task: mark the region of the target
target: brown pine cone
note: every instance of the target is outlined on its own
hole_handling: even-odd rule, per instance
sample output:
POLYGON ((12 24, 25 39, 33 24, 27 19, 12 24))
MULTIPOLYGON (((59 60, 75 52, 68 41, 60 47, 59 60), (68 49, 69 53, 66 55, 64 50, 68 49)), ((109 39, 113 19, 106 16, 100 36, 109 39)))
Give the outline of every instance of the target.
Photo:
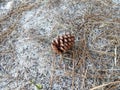
POLYGON ((62 35, 55 38, 52 42, 51 46, 54 52, 58 54, 60 54, 67 51, 67 50, 71 48, 74 44, 75 37, 72 35, 70 34, 72 33, 66 33, 62 35))

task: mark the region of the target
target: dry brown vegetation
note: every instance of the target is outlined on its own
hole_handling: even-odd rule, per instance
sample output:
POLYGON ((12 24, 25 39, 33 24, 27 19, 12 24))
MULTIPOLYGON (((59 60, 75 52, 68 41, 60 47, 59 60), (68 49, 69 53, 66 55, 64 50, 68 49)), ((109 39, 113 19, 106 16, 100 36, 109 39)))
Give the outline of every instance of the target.
MULTIPOLYGON (((111 7, 115 5, 110 2, 111 1, 106 2, 98 0, 94 1, 95 0, 92 0, 92 4, 88 7, 87 11, 83 16, 79 16, 71 19, 69 20, 65 19, 64 16, 60 15, 59 20, 61 16, 61 20, 60 25, 61 26, 70 30, 71 30, 78 39, 77 39, 74 47, 69 53, 65 53, 62 55, 60 64, 63 62, 65 65, 65 67, 60 67, 58 68, 64 70, 64 76, 57 76, 57 78, 54 73, 52 77, 56 77, 54 79, 55 83, 59 77, 71 77, 72 79, 72 84, 71 88, 72 90, 76 89, 85 90, 91 89, 89 90, 118 90, 120 86, 120 77, 119 79, 120 73, 120 50, 119 52, 120 44, 120 18, 118 17, 114 17, 115 12, 116 13, 120 11, 119 10, 115 10, 111 7), (78 85, 74 83, 79 79, 80 83, 79 85, 78 85), (65 63, 68 59, 69 64, 65 63), (107 42, 106 44, 103 42, 107 42)), ((54 71, 55 71, 59 64, 55 64, 57 57, 56 59, 56 55, 54 60, 53 58, 53 63, 54 71)), ((84 1, 82 2, 88 2, 86 1, 82 0, 84 1)), ((59 25, 57 28, 58 29, 59 25)))
MULTIPOLYGON (((52 29, 51 32, 51 36, 47 37, 38 37, 41 43, 42 42, 47 42, 47 44, 50 44, 49 38, 51 39, 60 32, 64 32, 69 31, 76 37, 76 41, 74 47, 70 50, 67 52, 60 55, 54 54, 49 47, 49 51, 48 56, 52 59, 46 63, 50 63, 51 67, 50 71, 51 73, 49 78, 47 82, 49 82, 49 86, 48 88, 52 90, 53 89, 55 84, 61 85, 61 89, 60 90, 110 90, 119 90, 120 88, 120 11, 119 4, 115 4, 110 0, 74 0, 74 2, 71 1, 70 5, 74 7, 77 4, 82 3, 86 5, 86 9, 84 13, 85 14, 74 16, 73 14, 73 18, 67 18, 66 14, 60 13, 54 17, 58 24, 54 24, 52 29), (62 71, 61 72, 58 76, 58 71, 62 71), (67 87, 62 87, 63 84, 67 85, 65 86, 67 87)), ((20 19, 23 12, 33 9, 37 8, 40 4, 43 1, 39 0, 42 1, 38 3, 28 4, 22 4, 16 8, 14 8, 6 15, 2 17, 0 17, 0 25, 2 26, 6 25, 10 27, 5 31, 1 31, 0 34, 0 50, 1 48, 0 55, 2 56, 6 54, 12 54, 12 57, 15 62, 16 57, 15 52, 13 47, 6 50, 3 49, 4 43, 5 45, 7 41, 11 40, 11 34, 13 35, 15 30, 21 26, 19 22, 20 19), (15 17, 14 19, 12 18, 15 17)), ((55 0, 53 3, 53 0, 51 0, 45 5, 48 5, 44 8, 48 8, 51 9, 57 7, 61 2, 61 0, 55 0)), ((2 57, 0 57, 1 59, 0 63, 1 62, 3 62, 2 57)), ((67 11, 63 13, 67 13, 67 15, 69 15, 67 11)), ((28 23, 31 19, 31 18, 27 21, 28 23)), ((12 38, 16 38, 20 35, 16 35, 18 36, 12 38)))

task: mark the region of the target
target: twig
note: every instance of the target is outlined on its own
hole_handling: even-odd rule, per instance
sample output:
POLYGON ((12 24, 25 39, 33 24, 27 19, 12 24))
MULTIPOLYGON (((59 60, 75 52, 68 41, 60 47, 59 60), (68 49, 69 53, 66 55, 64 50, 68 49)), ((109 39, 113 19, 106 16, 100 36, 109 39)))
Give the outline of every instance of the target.
POLYGON ((116 67, 117 59, 117 46, 115 44, 115 49, 114 50, 115 54, 114 59, 115 65, 116 67))
POLYGON ((75 76, 73 75, 75 75, 74 71, 75 65, 75 54, 73 50, 73 57, 72 64, 73 62, 72 73, 72 90, 74 90, 74 86, 75 76))
POLYGON ((115 56, 115 54, 111 52, 108 52, 95 50, 90 49, 90 51, 92 51, 100 54, 101 55, 105 55, 103 54, 111 56, 115 56))
POLYGON ((114 81, 116 82, 112 82, 105 84, 98 86, 95 87, 89 90, 95 90, 103 87, 111 84, 115 84, 120 83, 120 81, 114 81))
POLYGON ((50 90, 52 90, 53 83, 54 75, 53 77, 54 73, 55 69, 54 70, 55 66, 56 58, 55 59, 56 55, 57 54, 54 54, 52 64, 52 68, 51 75, 50 86, 50 90))

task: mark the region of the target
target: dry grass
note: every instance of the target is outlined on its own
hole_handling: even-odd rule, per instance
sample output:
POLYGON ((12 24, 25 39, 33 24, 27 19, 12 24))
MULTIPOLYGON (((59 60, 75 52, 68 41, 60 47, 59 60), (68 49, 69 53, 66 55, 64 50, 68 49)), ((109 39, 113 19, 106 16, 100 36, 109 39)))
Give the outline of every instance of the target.
MULTIPOLYGON (((116 11, 110 8, 115 5, 108 1, 109 2, 105 2, 100 0, 95 1, 93 0, 91 5, 92 6, 88 7, 86 14, 83 14, 85 15, 79 17, 79 16, 74 19, 72 19, 68 20, 64 18, 66 16, 61 15, 56 17, 58 17, 62 19, 58 21, 61 21, 59 25, 55 26, 57 29, 62 27, 62 28, 71 30, 75 35, 76 37, 80 38, 80 40, 76 40, 75 48, 73 48, 70 54, 70 55, 64 57, 64 53, 63 56, 63 62, 67 59, 68 59, 72 62, 67 66, 66 64, 66 67, 69 68, 65 70, 64 75, 63 77, 67 76, 72 78, 72 83, 71 88, 72 90, 76 89, 85 90, 91 89, 89 90, 118 90, 120 86, 120 77, 119 79, 120 73, 120 54, 119 56, 120 50, 119 52, 120 44, 120 36, 119 38, 120 32, 120 18, 114 16, 113 18, 114 13, 119 12, 119 11, 120 10, 116 11), (83 80, 79 84, 81 88, 77 88, 77 84, 75 84, 75 80, 76 80, 80 79, 78 77, 83 80), (106 41, 108 43, 104 43, 102 40, 106 41), (80 24, 77 23, 78 20, 80 24), (99 42, 101 42, 99 47, 99 42), (110 85, 113 85, 111 88, 110 85), (98 31, 95 30, 98 29, 98 31), (98 6, 93 6, 96 5, 98 6), (103 46, 100 45, 102 44, 103 46), (107 83, 109 84, 104 84, 107 83)), ((60 69, 64 70, 63 68, 60 69)))
MULTIPOLYGON (((53 38, 53 36, 58 34, 61 30, 61 32, 70 31, 76 36, 76 41, 74 46, 71 50, 66 53, 64 53, 61 55, 57 55, 53 53, 51 57, 49 58, 53 57, 54 58, 50 62, 52 66, 50 78, 51 79, 46 82, 49 82, 49 88, 52 90, 54 86, 54 84, 58 83, 61 87, 62 89, 79 90, 119 90, 120 88, 120 16, 117 15, 120 11, 117 7, 118 7, 118 4, 114 4, 111 0, 93 0, 89 1, 85 0, 75 0, 74 4, 71 1, 71 5, 75 5, 78 3, 89 3, 85 5, 87 6, 85 13, 83 15, 67 18, 66 14, 61 13, 55 17, 57 24, 53 26, 53 30, 51 30, 51 36, 47 38, 43 36, 41 42, 45 42, 44 40, 49 41, 46 43, 50 43, 49 38, 53 38), (62 70, 64 74, 60 75, 56 74, 58 70, 62 70), (62 87, 62 85, 65 81, 66 87, 62 87), (70 81, 69 83, 67 82, 70 81)), ((21 14, 26 11, 37 7, 41 3, 35 3, 33 4, 27 5, 29 4, 21 5, 17 8, 12 10, 5 16, 1 18, 0 19, 0 24, 10 20, 10 17, 18 16, 15 20, 15 22, 10 24, 8 30, 4 31, 5 32, 0 33, 0 41, 1 47, 7 38, 8 41, 10 37, 10 36, 19 25, 18 26, 20 17, 21 19, 21 14)), ((60 0, 54 2, 51 0, 47 3, 49 9, 56 8, 61 3, 60 0)), ((7 53, 9 52, 3 51, 1 52, 0 53, 2 55, 7 53)))

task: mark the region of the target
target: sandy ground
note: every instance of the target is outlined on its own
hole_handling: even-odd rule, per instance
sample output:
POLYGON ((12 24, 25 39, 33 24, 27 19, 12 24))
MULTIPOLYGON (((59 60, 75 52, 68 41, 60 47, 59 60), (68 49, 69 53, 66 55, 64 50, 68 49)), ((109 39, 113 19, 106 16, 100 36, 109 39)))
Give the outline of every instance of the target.
POLYGON ((0 90, 120 90, 120 0, 0 0, 0 90), (75 43, 73 48, 67 52, 60 55, 55 54, 52 50, 50 45, 52 40, 57 36, 66 32, 71 32, 75 37, 75 43))

